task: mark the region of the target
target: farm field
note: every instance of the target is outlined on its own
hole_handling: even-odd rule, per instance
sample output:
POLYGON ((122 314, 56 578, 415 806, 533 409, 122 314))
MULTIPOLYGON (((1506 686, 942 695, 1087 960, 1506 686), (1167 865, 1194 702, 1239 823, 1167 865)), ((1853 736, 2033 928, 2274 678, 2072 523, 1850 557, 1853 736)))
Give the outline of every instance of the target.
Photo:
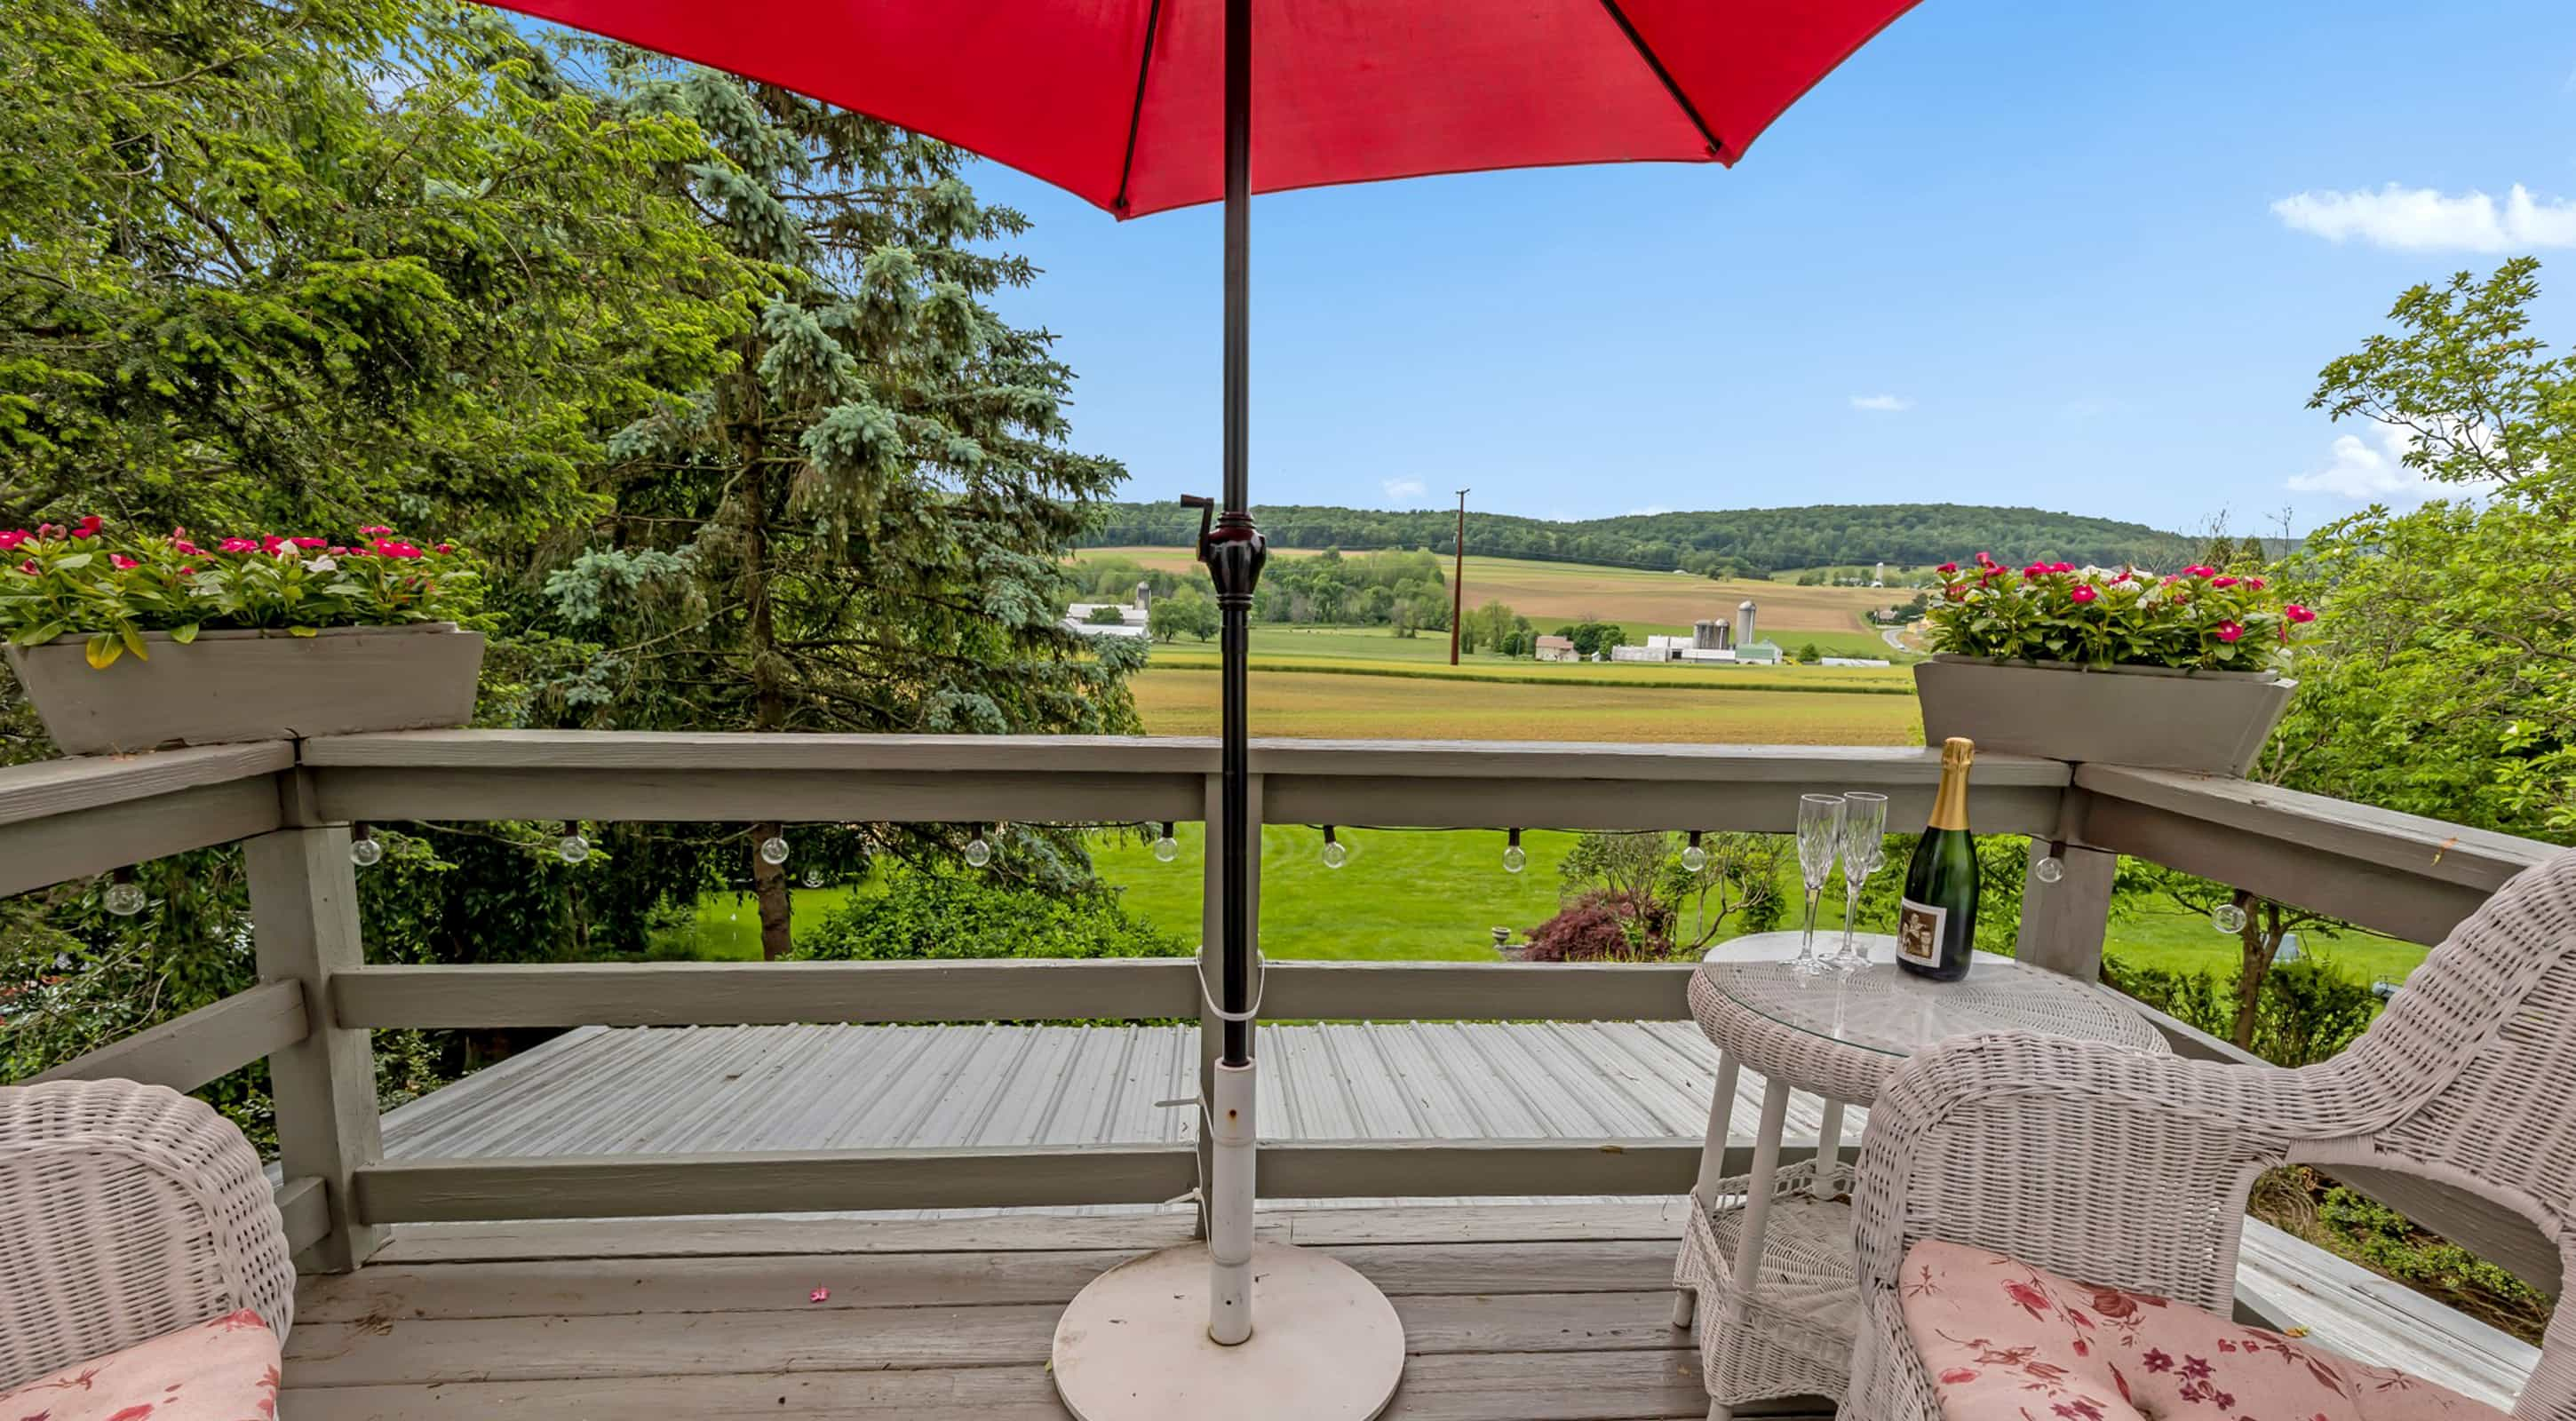
MULTIPOLYGON (((1787 663, 1777 666, 1727 666, 1624 662, 1551 662, 1469 653, 1453 668, 1447 662, 1448 641, 1445 632, 1400 639, 1385 629, 1256 625, 1252 631, 1252 664, 1256 669, 1427 678, 1454 678, 1549 685, 1636 685, 1693 690, 1757 689, 1912 695, 1912 673, 1904 667, 1818 667, 1787 663)), ((1220 665, 1217 642, 1189 640, 1154 645, 1151 669, 1210 669, 1220 665)))
MULTIPOLYGON (((1912 695, 1626 685, 1448 682, 1445 677, 1316 673, 1256 667, 1250 677, 1253 735, 1322 738, 1618 741, 1651 743, 1919 744, 1921 719, 1912 695)), ((1211 661, 1205 668, 1152 667, 1130 684, 1147 733, 1161 735, 1214 735, 1218 729, 1220 680, 1211 661)), ((1715 678, 1738 673, 1696 673, 1715 678)))
MULTIPOLYGON (((1794 650, 1798 633, 1823 632, 1869 635, 1859 620, 1868 609, 1889 605, 1891 589, 1800 587, 1770 581, 1716 580, 1675 573, 1483 557, 1470 553, 1465 562, 1465 601, 1471 606, 1496 598, 1543 626, 1589 619, 1618 623, 1632 631, 1681 632, 1701 618, 1732 619, 1739 603, 1749 598, 1758 602, 1758 630, 1794 650)), ((1190 549, 1173 547, 1117 547, 1080 550, 1078 558, 1124 557, 1150 568, 1185 571, 1196 565, 1190 549)), ((1273 548, 1273 558, 1314 557, 1315 550, 1273 548)))

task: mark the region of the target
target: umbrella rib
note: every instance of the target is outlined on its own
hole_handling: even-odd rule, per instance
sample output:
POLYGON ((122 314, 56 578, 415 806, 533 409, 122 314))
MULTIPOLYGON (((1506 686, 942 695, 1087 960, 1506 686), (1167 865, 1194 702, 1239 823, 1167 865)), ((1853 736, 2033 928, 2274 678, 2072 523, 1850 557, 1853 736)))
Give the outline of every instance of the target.
POLYGON ((1147 82, 1152 62, 1162 0, 1150 0, 1149 8, 1135 91, 1131 107, 1131 118, 1117 191, 1112 204, 1114 210, 1124 213, 1129 205, 1127 190, 1136 149, 1147 82))
POLYGON ((1617 0, 1601 0, 1602 6, 1703 138, 1712 157, 1723 157, 1725 146, 1711 129, 1694 104, 1621 8, 1617 0))

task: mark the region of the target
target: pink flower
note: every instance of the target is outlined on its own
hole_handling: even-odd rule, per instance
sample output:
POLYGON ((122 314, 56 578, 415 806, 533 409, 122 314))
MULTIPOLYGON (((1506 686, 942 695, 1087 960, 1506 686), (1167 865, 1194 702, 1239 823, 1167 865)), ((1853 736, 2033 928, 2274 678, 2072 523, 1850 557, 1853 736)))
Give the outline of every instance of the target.
POLYGON ((1967 590, 1964 584, 1956 584, 1947 588, 1944 595, 1948 600, 1957 601, 1963 600, 1967 594, 1967 590))
POLYGON ((449 543, 441 543, 436 546, 435 550, 438 554, 445 555, 452 554, 455 550, 453 545, 449 543))
POLYGON ((258 541, 259 550, 265 553, 273 554, 281 550, 286 544, 286 540, 278 534, 263 535, 258 541))
POLYGON ((2259 577, 2250 577, 2245 580, 2245 586, 2252 591, 2263 591, 2266 585, 2265 580, 2259 577))
POLYGON ((174 538, 172 542, 173 549, 180 553, 188 555, 200 555, 202 550, 192 543, 184 539, 174 538))
POLYGON ((2239 580, 2231 576, 2216 577, 2212 582, 2213 587, 2224 589, 2236 586, 2239 580))
POLYGON ((259 545, 252 540, 236 537, 231 537, 222 540, 217 547, 220 552, 235 553, 259 551, 259 545))
POLYGON ((182 575, 195 575, 196 569, 192 566, 183 565, 177 571, 182 575))
POLYGON ((111 554, 111 566, 118 570, 130 570, 140 566, 136 560, 121 554, 111 554))
POLYGON ((37 563, 32 559, 28 559, 19 566, 20 573, 32 576, 39 575, 40 570, 37 563))
POLYGON ((2094 601, 2099 595, 2096 589, 2089 585, 2079 585, 2070 592, 2071 599, 2078 603, 2088 603, 2094 601))
POLYGON ((2311 610, 2299 604, 2291 604, 2284 607, 2283 614, 2290 622, 2303 624, 2314 621, 2316 614, 2311 610))
POLYGON ((404 560, 417 559, 423 556, 422 550, 414 545, 398 541, 378 540, 374 546, 374 553, 385 557, 404 560))
POLYGON ((809 1294, 809 1303, 822 1303, 828 1301, 830 1296, 830 1291, 828 1287, 815 1287, 809 1294))
POLYGON ((2023 576, 2030 580, 2036 580, 2047 575, 2051 570, 2048 565, 2036 562, 2023 569, 2023 576))
POLYGON ((295 547, 306 551, 327 547, 327 540, 321 538, 305 536, 293 538, 289 540, 295 547))
POLYGON ((350 550, 344 546, 333 545, 327 550, 329 555, 336 557, 348 555, 350 550))
POLYGON ((63 526, 47 523, 42 523, 37 530, 37 539, 42 540, 57 539, 63 537, 67 531, 63 526))
POLYGON ((2050 571, 2057 573, 2069 573, 2075 570, 2074 564, 2062 561, 2051 565, 2050 571))
POLYGON ((2233 643, 2240 639, 2244 630, 2241 624, 2231 621, 2223 621, 2216 627, 2216 634, 2219 640, 2226 643, 2233 643))
POLYGON ((18 530, 0 531, 0 552, 14 550, 32 536, 24 529, 18 530))
POLYGON ((2190 577, 2209 577, 2215 575, 2216 569, 2206 565, 2192 565, 2183 569, 2183 575, 2190 577))
POLYGON ((103 527, 103 517, 93 514, 83 518, 75 529, 70 533, 74 539, 86 539, 97 535, 103 527))
POLYGON ((380 525, 359 528, 358 532, 363 536, 374 538, 390 535, 394 530, 389 527, 380 525))
POLYGON ((1946 562, 1938 566, 1937 571, 1944 574, 1955 573, 1958 569, 1958 565, 1954 562, 1946 562))

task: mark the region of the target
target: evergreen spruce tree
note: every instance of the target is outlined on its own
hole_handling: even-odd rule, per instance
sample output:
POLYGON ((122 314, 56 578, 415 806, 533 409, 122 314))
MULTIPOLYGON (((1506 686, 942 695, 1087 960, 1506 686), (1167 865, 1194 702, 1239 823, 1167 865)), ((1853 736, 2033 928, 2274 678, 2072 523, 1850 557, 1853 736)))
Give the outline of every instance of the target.
MULTIPOLYGON (((1072 380, 1045 332, 1012 327, 989 302, 1036 276, 1027 260, 994 249, 1028 226, 1021 213, 979 203, 961 174, 968 156, 944 144, 772 87, 616 47, 591 49, 612 99, 638 116, 686 118, 709 137, 723 160, 691 164, 676 178, 710 231, 764 278, 734 369, 685 404, 637 422, 611 442, 614 513, 548 586, 564 631, 590 650, 557 684, 559 713, 575 723, 700 730, 1108 733, 1136 728, 1125 680, 1143 649, 1120 638, 1088 642, 1058 624, 1068 589, 1064 557, 1121 467, 1069 449, 1064 404, 1072 380)), ((801 833, 789 866, 766 863, 752 848, 781 829, 769 822, 700 842, 712 872, 747 871, 759 902, 765 956, 790 950, 788 877, 821 860, 845 872, 876 851, 927 852, 942 840, 892 826, 801 833)), ((1061 880, 1085 872, 1071 841, 1018 834, 1003 858, 1012 871, 1061 880)))

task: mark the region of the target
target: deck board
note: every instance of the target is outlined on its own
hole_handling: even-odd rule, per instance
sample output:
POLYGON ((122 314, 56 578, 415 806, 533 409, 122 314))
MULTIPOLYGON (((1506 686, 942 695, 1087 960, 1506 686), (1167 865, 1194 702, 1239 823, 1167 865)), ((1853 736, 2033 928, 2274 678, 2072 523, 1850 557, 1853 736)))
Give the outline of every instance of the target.
MULTIPOLYGON (((709 1221, 626 1221, 609 1233, 590 1223, 406 1227, 366 1270, 304 1280, 288 1345, 282 1415, 290 1421, 399 1421, 466 1416, 774 1417, 1063 1418, 1044 1369, 1055 1320, 1073 1293, 1116 1261, 1187 1235, 1186 1214, 1142 1215, 919 1220, 756 1219, 711 1236, 709 1221)), ((1411 1356, 1391 1417, 1422 1421, 1642 1421, 1704 1414, 1695 1358, 1667 1322, 1674 1213, 1664 1206, 1521 1206, 1266 1211, 1262 1231, 1276 1238, 1305 1234, 1379 1283, 1404 1319, 1411 1356)), ((1746 1410, 1745 1415, 1823 1416, 1813 1401, 1746 1410)))
MULTIPOLYGON (((384 1131, 389 1158, 1107 1143, 1176 1143, 1192 1138, 1192 1111, 1156 1103, 1195 1094, 1196 1036, 1192 1027, 812 1026, 579 1029, 389 1113, 384 1131)), ((1690 1022, 1403 1023, 1264 1026, 1263 1136, 1271 1141, 1578 1137, 1697 1138, 1716 1069, 1716 1052, 1690 1022)), ((1187 1211, 1111 1204, 1032 1221, 980 1209, 684 1221, 412 1226, 379 1258, 382 1265, 572 1258, 813 1256, 838 1252, 1016 1254, 1148 1249, 1188 1237, 1187 1211)), ((2304 1326, 2335 1351, 2410 1370, 2487 1401, 2507 1405, 2536 1360, 2537 1350, 2259 1223, 2246 1229, 2242 1296, 2279 1322, 2304 1326)), ((1677 1237, 1678 1201, 1583 1198, 1495 1210, 1462 1206, 1506 1201, 1345 1200, 1264 1214, 1268 1235, 1333 1246, 1490 1243, 1501 1218, 1530 1242, 1677 1237)), ((1740 1077, 1732 1136, 1749 1141, 1764 1083, 1749 1070, 1740 1077)), ((1821 1102, 1793 1093, 1786 1121, 1791 1140, 1814 1137, 1821 1102)), ((1851 1112, 1849 1137, 1865 1128, 1865 1112, 1851 1112)))

